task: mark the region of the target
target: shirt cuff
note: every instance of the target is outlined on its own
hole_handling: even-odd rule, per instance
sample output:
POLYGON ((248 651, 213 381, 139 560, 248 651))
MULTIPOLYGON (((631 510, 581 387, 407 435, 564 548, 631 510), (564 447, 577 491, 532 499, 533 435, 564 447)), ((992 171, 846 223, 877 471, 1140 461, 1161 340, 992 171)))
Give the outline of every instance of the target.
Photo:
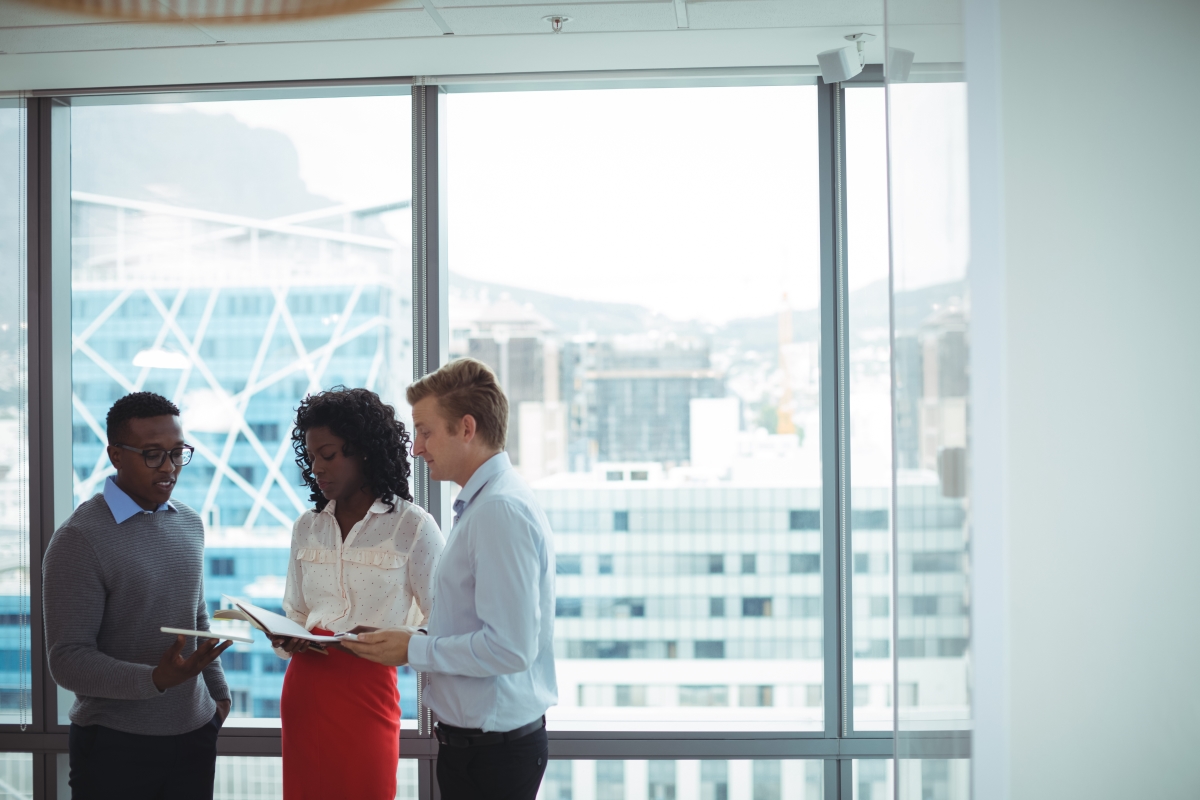
POLYGON ((408 648, 408 665, 416 671, 430 671, 430 651, 433 637, 418 634, 410 637, 408 648))

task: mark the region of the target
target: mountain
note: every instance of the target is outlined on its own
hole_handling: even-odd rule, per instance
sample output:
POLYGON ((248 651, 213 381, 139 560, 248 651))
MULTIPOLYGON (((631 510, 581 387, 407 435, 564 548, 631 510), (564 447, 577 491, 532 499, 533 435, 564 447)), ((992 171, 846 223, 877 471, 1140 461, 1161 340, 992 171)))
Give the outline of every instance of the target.
MULTIPOLYGON (((570 298, 549 293, 471 279, 451 272, 450 287, 452 292, 472 299, 497 298, 506 293, 514 302, 530 305, 564 334, 580 331, 594 331, 600 338, 656 330, 674 333, 679 336, 707 339, 715 349, 727 348, 773 353, 778 347, 778 313, 734 320, 720 326, 675 321, 638 304, 601 302, 570 298)), ((901 332, 915 330, 939 307, 943 307, 955 298, 963 298, 965 281, 954 281, 897 293, 895 297, 896 328, 901 332)), ((888 284, 882 279, 851 292, 849 297, 854 331, 888 327, 888 284)), ((792 312, 793 341, 807 341, 819 338, 820 316, 818 308, 792 312)))
POLYGON ((687 336, 703 336, 705 332, 701 325, 674 321, 643 306, 631 303, 617 303, 581 300, 549 293, 471 279, 452 272, 450 276, 450 291, 470 299, 497 298, 506 293, 515 303, 532 305, 539 313, 550 321, 561 334, 568 335, 576 332, 593 331, 602 337, 643 332, 650 330, 668 331, 687 336))
POLYGON ((302 179, 297 151, 289 137, 277 131, 249 126, 230 115, 210 115, 185 107, 128 106, 77 107, 72 113, 72 190, 265 219, 333 206, 335 202, 310 192, 302 179))

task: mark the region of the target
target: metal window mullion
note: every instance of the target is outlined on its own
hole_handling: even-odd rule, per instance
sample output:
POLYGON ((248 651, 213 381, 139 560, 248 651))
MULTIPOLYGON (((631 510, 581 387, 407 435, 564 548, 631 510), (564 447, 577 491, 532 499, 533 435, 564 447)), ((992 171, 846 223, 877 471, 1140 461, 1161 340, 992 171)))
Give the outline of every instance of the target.
MULTIPOLYGON (((833 120, 835 215, 835 242, 836 252, 834 277, 836 292, 838 421, 838 477, 839 505, 838 524, 839 546, 839 611, 841 624, 842 712, 842 736, 852 736, 855 731, 854 719, 853 598, 853 537, 851 503, 852 494, 849 365, 848 252, 846 182, 845 88, 839 84, 832 95, 834 106, 833 120)), ((849 784, 849 772, 844 780, 849 784)))
MULTIPOLYGON (((39 101, 28 99, 23 106, 24 124, 23 162, 17 167, 25 171, 24 194, 25 229, 21 233, 25 238, 25 263, 17 267, 26 269, 26 329, 25 374, 27 421, 27 455, 25 496, 29 501, 26 507, 29 535, 27 539, 30 599, 29 619, 30 631, 31 711, 32 725, 28 730, 42 732, 53 706, 47 706, 44 687, 50 683, 44 660, 41 605, 41 566, 43 517, 42 490, 42 428, 46 421, 40 411, 42 404, 42 363, 38 357, 41 351, 43 315, 40 306, 40 199, 41 195, 40 158, 41 147, 39 101)), ((53 457, 51 449, 45 457, 53 457)))
POLYGON ((853 784, 853 760, 848 758, 838 761, 838 780, 840 796, 839 800, 855 800, 855 788, 853 784))
MULTIPOLYGON (((413 86, 411 97, 411 117, 412 121, 411 142, 411 167, 412 179, 410 208, 412 223, 412 337, 413 381, 427 374, 427 339, 426 264, 427 245, 425 239, 426 210, 425 187, 426 183, 425 160, 425 86, 413 86)), ((429 506, 427 467, 421 459, 414 459, 413 472, 413 491, 415 502, 428 510, 429 506)))
MULTIPOLYGON (((448 272, 446 256, 446 235, 445 154, 443 125, 444 94, 438 87, 428 85, 424 79, 416 79, 412 91, 412 160, 413 340, 414 381, 437 369, 446 361, 448 346, 448 272)), ((414 497, 435 519, 444 530, 449 526, 445 513, 449 487, 430 480, 427 466, 422 459, 414 459, 414 497)), ((418 672, 418 731, 421 736, 431 736, 431 716, 423 700, 427 676, 418 672)), ((419 796, 424 800, 438 796, 434 772, 423 762, 418 777, 419 796)))
POLYGON ((59 796, 58 765, 58 754, 51 752, 34 752, 32 756, 32 769, 33 773, 32 792, 32 800, 56 800, 59 796))
MULTIPOLYGON (((444 117, 444 93, 440 87, 425 84, 424 79, 417 78, 412 89, 412 164, 413 184, 411 205, 413 224, 413 345, 414 379, 418 379, 442 366, 448 357, 448 268, 446 256, 446 234, 445 151, 442 121, 444 117)), ((430 481, 425 463, 419 459, 415 466, 417 499, 435 518, 441 527, 446 528, 448 521, 444 519, 444 494, 437 482, 430 481)))
POLYGON ((57 691, 44 657, 41 568, 43 554, 57 525, 69 515, 73 506, 71 451, 70 246, 70 107, 59 99, 45 98, 27 101, 27 138, 26 142, 27 208, 28 341, 30 526, 29 547, 32 732, 65 731, 57 722, 57 691))
MULTIPOLYGON (((412 344, 414 381, 426 374, 428 339, 427 332, 426 261, 427 253, 426 230, 426 195, 425 140, 426 117, 425 110, 425 86, 413 88, 411 97, 412 129, 412 157, 411 161, 412 185, 410 206, 413 226, 412 245, 413 264, 412 269, 413 288, 411 305, 413 328, 412 344)), ((428 467, 423 460, 414 458, 413 471, 413 491, 415 502, 430 511, 428 467)), ((418 733, 426 737, 429 732, 428 711, 424 703, 425 674, 417 673, 418 733)), ((419 772, 418 783, 423 783, 419 772)))
POLYGON ((849 736, 853 730, 852 620, 850 590, 851 549, 849 519, 850 491, 848 405, 848 365, 846 296, 845 169, 844 92, 841 85, 818 83, 819 173, 821 252, 821 390, 822 505, 823 567, 825 687, 825 734, 831 737, 849 736))
MULTIPOLYGON (((891 481, 889 501, 889 529, 891 550, 889 583, 891 628, 890 660, 892 709, 892 730, 893 756, 890 767, 893 781, 893 799, 898 800, 901 795, 900 772, 901 743, 900 726, 900 694, 898 645, 899 637, 899 596, 898 565, 899 545, 898 482, 899 464, 896 414, 898 394, 896 351, 895 274, 895 234, 892 197, 891 87, 887 80, 885 63, 884 107, 888 244, 888 296, 889 396, 891 407, 889 418, 889 428, 891 455, 891 481)), ((885 0, 884 7, 885 24, 884 29, 885 48, 891 34, 887 19, 889 3, 885 0)))

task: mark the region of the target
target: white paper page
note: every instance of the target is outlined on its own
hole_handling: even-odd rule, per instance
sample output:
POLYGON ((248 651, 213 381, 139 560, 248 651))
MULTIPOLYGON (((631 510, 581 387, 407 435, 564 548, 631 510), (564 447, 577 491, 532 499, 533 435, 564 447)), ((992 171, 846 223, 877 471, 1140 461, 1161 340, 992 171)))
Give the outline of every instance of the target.
POLYGON ((253 638, 237 634, 222 633, 217 631, 203 631, 170 627, 160 627, 161 632, 202 638, 206 638, 246 643, 253 643, 253 638))
MULTIPOLYGON (((218 610, 213 613, 211 619, 215 621, 238 621, 247 623, 252 627, 259 630, 265 631, 260 624, 240 609, 236 608, 222 609, 218 610)), ((232 598, 224 597, 231 602, 235 602, 232 598)))
POLYGON ((336 636, 324 636, 311 633, 295 622, 284 616, 270 611, 236 598, 227 598, 245 613, 256 621, 271 635, 298 638, 315 642, 330 643, 340 641, 336 636))

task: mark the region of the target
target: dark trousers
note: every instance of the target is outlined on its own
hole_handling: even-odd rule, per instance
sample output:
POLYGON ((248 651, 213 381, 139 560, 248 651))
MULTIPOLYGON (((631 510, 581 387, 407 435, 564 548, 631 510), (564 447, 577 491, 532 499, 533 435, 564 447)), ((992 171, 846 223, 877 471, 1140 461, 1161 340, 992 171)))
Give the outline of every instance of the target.
POLYGON ((547 764, 548 754, 547 731, 543 728, 519 739, 499 744, 461 748, 445 745, 439 747, 436 769, 438 782, 442 800, 535 800, 547 764))
POLYGON ((174 736, 157 736, 126 733, 98 725, 86 726, 71 724, 69 738, 70 784, 73 800, 213 800, 217 736, 222 722, 218 714, 211 721, 195 731, 174 736))

